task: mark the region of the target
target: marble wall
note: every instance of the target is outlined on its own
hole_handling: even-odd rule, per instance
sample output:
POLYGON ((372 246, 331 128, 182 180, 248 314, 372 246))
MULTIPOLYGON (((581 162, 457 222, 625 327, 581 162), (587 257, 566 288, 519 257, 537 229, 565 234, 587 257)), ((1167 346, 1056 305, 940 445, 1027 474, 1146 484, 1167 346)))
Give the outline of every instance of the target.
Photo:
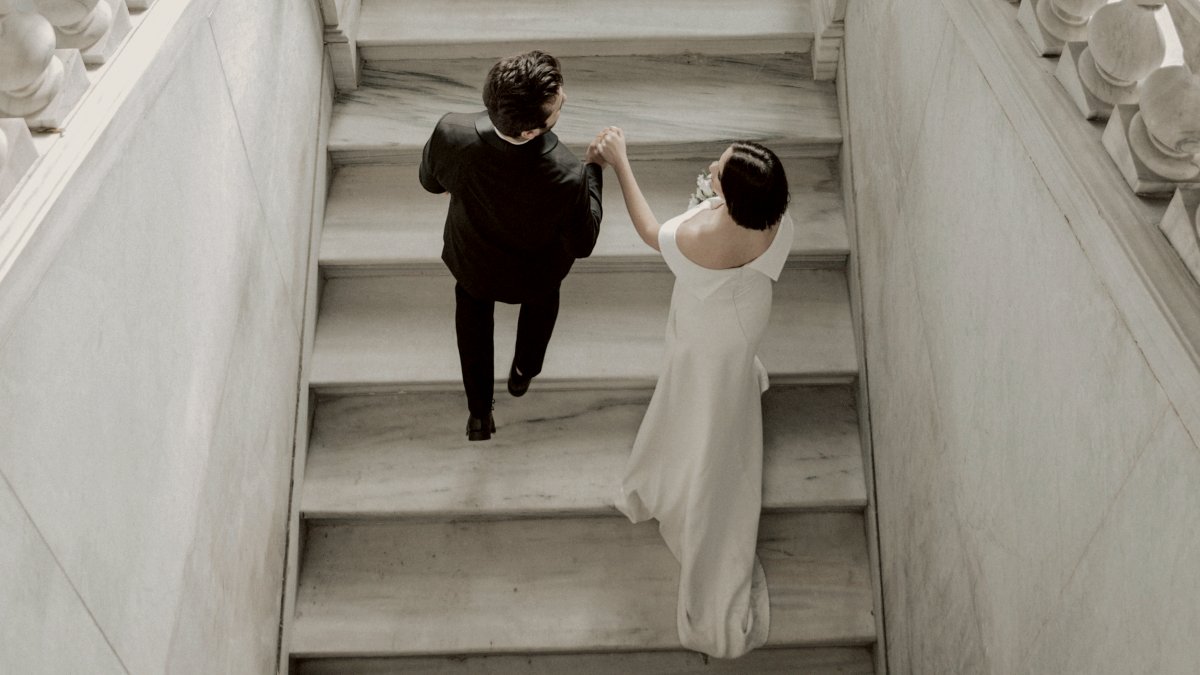
POLYGON ((846 21, 846 78, 871 429, 873 437, 889 671, 893 673, 1189 673, 1200 663, 1200 574, 1200 451, 1160 383, 1030 155, 1026 140, 1004 109, 964 39, 962 0, 850 0, 846 21))
POLYGON ((0 566, 0 673, 269 673, 275 669, 315 170, 322 67, 321 19, 315 0, 193 0, 210 6, 182 29, 179 59, 150 104, 131 139, 98 146, 105 172, 97 190, 63 191, 78 219, 23 311, 0 330, 0 566))

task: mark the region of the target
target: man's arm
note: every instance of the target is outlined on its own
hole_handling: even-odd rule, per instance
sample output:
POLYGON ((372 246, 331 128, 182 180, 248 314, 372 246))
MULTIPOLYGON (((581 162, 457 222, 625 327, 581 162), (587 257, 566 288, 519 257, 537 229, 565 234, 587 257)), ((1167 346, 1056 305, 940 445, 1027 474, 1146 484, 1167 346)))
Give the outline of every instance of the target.
POLYGON ((438 170, 437 163, 438 158, 443 154, 444 142, 444 136, 442 130, 442 122, 440 119, 430 138, 424 146, 419 171, 419 180, 424 189, 433 194, 445 193, 447 189, 440 183, 437 177, 438 170))
POLYGON ((577 258, 586 258, 591 254, 598 238, 603 214, 602 200, 603 168, 597 163, 589 162, 584 165, 581 199, 575 211, 577 220, 568 232, 568 244, 570 252, 577 258))

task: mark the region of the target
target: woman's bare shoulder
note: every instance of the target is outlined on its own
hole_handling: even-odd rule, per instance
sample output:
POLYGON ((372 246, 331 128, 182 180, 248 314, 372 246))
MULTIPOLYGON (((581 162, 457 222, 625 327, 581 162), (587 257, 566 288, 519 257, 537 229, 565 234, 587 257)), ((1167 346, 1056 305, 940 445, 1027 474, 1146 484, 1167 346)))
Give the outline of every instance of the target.
POLYGON ((703 212, 681 225, 677 232, 676 239, 679 250, 686 258, 699 266, 715 270, 730 269, 741 265, 742 250, 744 247, 740 241, 728 231, 717 227, 716 216, 711 212, 703 212))
POLYGON ((759 231, 735 227, 721 227, 717 215, 698 214, 698 217, 681 224, 676 235, 677 246, 686 258, 703 267, 716 270, 732 269, 751 263, 765 253, 773 241, 777 228, 759 231))

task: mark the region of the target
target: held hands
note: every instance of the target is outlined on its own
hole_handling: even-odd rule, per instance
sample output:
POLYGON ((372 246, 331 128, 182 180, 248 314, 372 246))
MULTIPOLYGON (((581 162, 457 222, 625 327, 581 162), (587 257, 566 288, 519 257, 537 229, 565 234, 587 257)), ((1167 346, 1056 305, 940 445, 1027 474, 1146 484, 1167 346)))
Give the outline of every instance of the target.
POLYGON ((608 167, 608 163, 600 153, 599 149, 600 135, 589 144, 586 152, 585 159, 585 163, 595 163, 603 169, 608 167))
POLYGON ((625 137, 622 128, 611 126, 601 131, 589 147, 589 155, 593 146, 598 153, 606 162, 611 164, 615 167, 620 167, 628 162, 625 137))

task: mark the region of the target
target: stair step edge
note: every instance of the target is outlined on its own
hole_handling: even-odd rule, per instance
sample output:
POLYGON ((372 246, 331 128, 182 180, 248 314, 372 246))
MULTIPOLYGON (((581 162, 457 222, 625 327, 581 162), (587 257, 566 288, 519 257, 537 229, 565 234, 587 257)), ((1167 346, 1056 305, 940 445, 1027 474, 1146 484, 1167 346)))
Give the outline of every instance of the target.
MULTIPOLYGON (((456 392, 461 390, 462 384, 459 379, 451 379, 431 381, 357 381, 330 379, 310 378, 309 388, 321 395, 384 394, 414 392, 456 392)), ((538 378, 538 389, 555 391, 580 390, 653 389, 657 381, 657 373, 643 378, 538 378)), ((857 381, 858 371, 850 368, 842 370, 816 371, 804 373, 770 373, 771 384, 795 386, 849 385, 857 381)), ((505 382, 497 383, 496 393, 506 395, 505 382)))
MULTIPOLYGON (((593 518, 609 517, 624 518, 622 514, 612 505, 538 510, 526 509, 477 511, 473 510, 434 510, 372 511, 324 507, 310 508, 302 503, 301 516, 311 524, 328 525, 372 521, 437 522, 486 522, 490 521, 593 518)), ((861 498, 797 501, 786 503, 763 504, 763 514, 834 513, 861 513, 868 503, 864 492, 861 498)))
MULTIPOLYGON (((406 260, 387 260, 340 257, 333 257, 320 260, 319 268, 326 277, 402 276, 411 275, 450 274, 441 258, 414 258, 406 260)), ((668 271, 667 266, 660 256, 656 254, 652 256, 596 256, 577 260, 572 268, 572 274, 581 274, 668 271)), ((849 257, 849 251, 832 249, 827 251, 817 251, 794 253, 790 255, 784 269, 795 270, 843 270, 849 257)))
MULTIPOLYGON (((752 140, 768 146, 782 159, 836 158, 840 155, 843 139, 841 134, 801 139, 755 137, 723 138, 710 141, 693 141, 677 143, 641 144, 636 147, 631 146, 630 155, 633 160, 681 160, 704 159, 719 155, 733 140, 752 140)), ((340 143, 331 140, 327 147, 335 164, 339 166, 366 165, 416 165, 420 162, 423 145, 406 145, 382 143, 340 143)), ((574 144, 567 144, 576 156, 583 156, 587 148, 574 144)))
POLYGON ((628 652, 617 654, 578 653, 551 655, 516 655, 464 657, 447 657, 356 660, 310 660, 297 663, 297 675, 400 675, 404 673, 487 673, 491 675, 560 675, 564 673, 585 673, 589 675, 628 675, 632 673, 670 673, 674 675, 712 675, 753 672, 759 675, 794 675, 799 672, 808 675, 873 675, 874 663, 869 649, 863 647, 795 649, 764 647, 736 660, 713 659, 698 653, 680 650, 666 650, 658 652, 628 652))
POLYGON ((783 36, 773 35, 697 36, 684 39, 671 37, 657 38, 620 38, 586 39, 554 38, 547 39, 527 38, 492 40, 477 40, 461 43, 436 42, 427 40, 404 40, 372 37, 358 39, 357 46, 362 59, 370 64, 402 61, 477 58, 495 59, 537 48, 560 57, 677 55, 695 53, 709 55, 730 55, 796 53, 808 54, 812 52, 813 38, 811 32, 783 36))
MULTIPOLYGON (((361 658, 365 659, 427 657, 446 657, 457 658, 490 655, 522 655, 531 656, 591 653, 670 652, 680 650, 680 645, 664 645, 657 647, 630 645, 597 644, 593 647, 556 649, 548 648, 533 650, 508 650, 485 647, 457 650, 453 652, 428 651, 419 649, 409 650, 350 650, 342 651, 320 650, 306 650, 303 645, 290 651, 290 657, 299 659, 361 658)), ((832 637, 771 643, 764 645, 763 649, 807 649, 869 647, 878 640, 874 631, 864 631, 832 637)))

